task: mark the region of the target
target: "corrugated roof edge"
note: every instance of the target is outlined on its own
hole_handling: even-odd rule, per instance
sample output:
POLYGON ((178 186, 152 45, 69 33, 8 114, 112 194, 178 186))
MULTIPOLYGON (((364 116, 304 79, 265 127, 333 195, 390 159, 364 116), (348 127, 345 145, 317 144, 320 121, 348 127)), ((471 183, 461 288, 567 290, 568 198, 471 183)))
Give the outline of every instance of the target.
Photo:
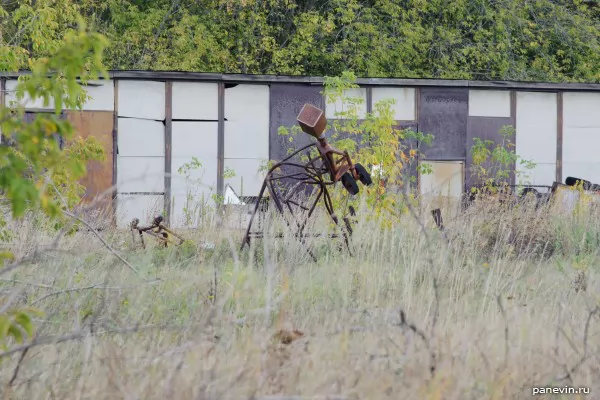
MULTIPOLYGON (((523 89, 535 91, 555 91, 559 90, 574 91, 600 91, 600 84, 588 83, 561 83, 539 82, 495 81, 453 80, 388 78, 358 78, 356 83, 366 86, 394 86, 417 87, 456 87, 480 89, 523 89)), ((324 77, 304 76, 230 74, 192 72, 170 71, 109 70, 109 78, 114 79, 176 80, 185 81, 197 81, 234 83, 280 83, 314 85, 323 85, 324 77)), ((0 73, 0 77, 13 78, 30 73, 23 71, 15 73, 0 73)))

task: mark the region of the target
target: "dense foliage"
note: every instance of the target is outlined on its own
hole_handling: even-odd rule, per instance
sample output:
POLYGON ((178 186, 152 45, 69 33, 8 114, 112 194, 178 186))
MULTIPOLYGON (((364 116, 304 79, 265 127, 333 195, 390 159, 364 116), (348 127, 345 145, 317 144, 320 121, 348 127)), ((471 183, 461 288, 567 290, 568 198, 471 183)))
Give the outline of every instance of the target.
MULTIPOLYGON (((79 11, 90 25, 106 36, 112 43, 107 52, 106 64, 109 69, 149 69, 236 73, 339 75, 346 70, 352 70, 359 76, 431 78, 533 80, 538 81, 600 81, 600 6, 593 0, 337 0, 84 0, 75 2, 71 0, 2 0, 0 4, 0 44, 8 39, 38 56, 47 55, 75 21, 74 11, 79 11), (42 46, 36 39, 42 32, 49 36, 42 46), (38 15, 35 20, 25 25, 26 16, 38 15)), ((26 60, 22 57, 20 67, 27 68, 26 60)))
MULTIPOLYGON (((2 204, 7 206, 0 210, 0 241, 8 241, 13 233, 7 225, 7 218, 17 219, 29 213, 49 215, 59 221, 66 209, 70 209, 79 202, 85 189, 77 181, 86 175, 86 163, 91 160, 102 160, 105 154, 99 143, 91 138, 85 139, 75 136, 73 128, 69 122, 58 117, 63 108, 76 110, 88 98, 82 83, 107 75, 101 60, 107 40, 100 34, 90 33, 74 6, 66 1, 59 9, 53 1, 40 1, 31 6, 29 1, 22 1, 18 9, 7 11, 5 6, 0 11, 3 25, 0 29, 0 71, 13 71, 24 67, 32 73, 19 79, 14 93, 16 100, 7 101, 7 107, 0 107, 0 130, 3 139, 0 148, 0 189, 2 204), (37 114, 32 122, 26 122, 23 101, 41 99, 45 106, 54 105, 54 112, 37 114), (4 25, 14 26, 16 30, 7 35, 4 25), (60 137, 67 140, 65 147, 60 148, 60 137)), ((12 342, 22 342, 35 332, 31 317, 37 313, 35 309, 12 308, 13 297, 4 301, 0 310, 0 349, 12 342)), ((7 264, 15 258, 11 252, 3 251, 0 255, 0 276, 17 267, 22 260, 7 264)))

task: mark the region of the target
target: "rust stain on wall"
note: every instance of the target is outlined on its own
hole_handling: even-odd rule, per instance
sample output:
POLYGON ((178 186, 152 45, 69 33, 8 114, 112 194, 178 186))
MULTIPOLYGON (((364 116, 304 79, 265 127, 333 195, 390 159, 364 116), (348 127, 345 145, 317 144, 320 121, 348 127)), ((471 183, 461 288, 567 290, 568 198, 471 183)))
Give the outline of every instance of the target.
MULTIPOLYGON (((87 188, 83 200, 84 203, 91 203, 97 196, 101 195, 112 187, 113 163, 113 142, 112 138, 113 122, 113 112, 97 111, 70 111, 66 113, 68 121, 72 124, 74 131, 73 138, 80 137, 84 138, 93 137, 103 146, 105 153, 105 160, 101 162, 97 161, 90 161, 87 166, 87 175, 79 182, 87 188)), ((111 193, 104 193, 104 198, 101 202, 103 206, 111 206, 111 193)))

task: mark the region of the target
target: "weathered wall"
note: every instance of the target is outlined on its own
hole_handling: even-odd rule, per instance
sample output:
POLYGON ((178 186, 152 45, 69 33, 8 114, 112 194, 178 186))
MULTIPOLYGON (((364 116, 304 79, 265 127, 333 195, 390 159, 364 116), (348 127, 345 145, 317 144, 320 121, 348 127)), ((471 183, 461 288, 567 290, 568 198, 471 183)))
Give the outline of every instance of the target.
MULTIPOLYGON (((514 129, 514 119, 511 114, 511 101, 510 92, 506 91, 491 91, 471 90, 469 93, 469 115, 467 129, 467 136, 466 147, 467 157, 465 165, 466 169, 466 187, 469 188, 474 185, 480 185, 484 182, 472 171, 473 152, 472 149, 475 143, 474 139, 478 138, 484 141, 491 141, 494 146, 503 144, 503 138, 500 132, 504 126, 512 126, 514 129)), ((487 162, 483 166, 490 174, 494 174, 500 169, 491 162, 487 162)), ((514 179, 514 166, 511 165, 509 169, 511 174, 508 183, 512 183, 514 179)), ((515 138, 511 136, 510 140, 514 143, 515 138)))
POLYGON ((468 113, 468 90, 452 88, 421 88, 418 117, 418 128, 420 132, 434 135, 433 145, 421 148, 427 159, 443 160, 454 159, 464 159, 466 155, 466 140, 468 113))
POLYGON ((85 139, 91 137, 97 140, 104 149, 105 157, 105 161, 90 161, 87 166, 87 175, 81 180, 81 184, 86 187, 86 192, 83 199, 87 204, 98 199, 98 196, 102 196, 102 203, 104 207, 112 203, 109 201, 112 196, 111 189, 112 185, 113 163, 113 144, 112 135, 114 116, 113 112, 101 111, 67 111, 67 118, 72 125, 74 130, 74 138, 81 137, 85 139))
MULTIPOLYGON (((321 94, 322 88, 317 86, 278 84, 272 84, 270 95, 270 107, 271 111, 270 128, 269 158, 273 160, 280 160, 284 158, 288 155, 288 149, 291 147, 287 137, 278 135, 278 129, 282 126, 286 127, 288 130, 297 125, 296 119, 304 104, 309 103, 321 109, 325 109, 325 100, 321 94)), ((301 134, 296 137, 293 147, 298 148, 310 144, 313 140, 309 135, 301 134)))
MULTIPOLYGON (((280 160, 286 157, 291 146, 297 148, 312 142, 311 136, 300 134, 291 145, 288 137, 277 135, 278 127, 295 127, 297 115, 306 102, 323 109, 330 121, 343 104, 325 104, 321 84, 264 82, 225 83, 221 98, 218 82, 173 81, 171 98, 165 75, 162 81, 151 80, 119 79, 116 83, 110 80, 94 82, 87 88, 92 98, 86 103, 82 112, 65 113, 80 134, 94 136, 103 143, 107 152, 107 162, 90 164, 88 177, 84 181, 89 199, 110 187, 113 177, 112 150, 116 152, 116 180, 118 184, 118 223, 124 227, 134 216, 146 221, 162 210, 168 186, 165 161, 171 154, 172 225, 183 225, 185 201, 190 193, 196 202, 202 195, 208 200, 216 191, 220 168, 219 157, 223 157, 223 169, 234 169, 236 177, 224 179, 239 195, 257 196, 265 174, 258 169, 268 160, 280 160), (192 183, 177 170, 194 157, 201 161, 202 169, 191 172, 192 183), (113 128, 117 137, 116 149, 112 148, 113 128), (223 149, 218 148, 223 139, 223 149)), ((516 153, 537 163, 528 181, 537 185, 550 185, 558 177, 577 176, 600 184, 600 163, 595 153, 600 145, 600 93, 572 92, 536 92, 523 89, 473 89, 445 86, 423 86, 415 87, 378 86, 381 82, 375 82, 374 86, 351 90, 345 95, 361 97, 365 101, 358 111, 361 118, 381 100, 393 98, 397 104, 392 106, 399 128, 411 128, 435 136, 432 146, 406 141, 411 148, 419 146, 427 160, 439 161, 432 176, 423 180, 422 190, 429 191, 452 172, 452 194, 463 184, 466 188, 478 182, 469 173, 472 158, 471 149, 475 137, 500 143, 499 129, 506 124, 516 128, 516 153), (459 169, 465 175, 461 181, 454 176, 459 169)), ((37 112, 51 112, 54 106, 25 100, 28 120, 37 112)), ((16 81, 8 79, 6 83, 5 104, 13 100, 16 81)), ((416 175, 416 164, 408 168, 411 177, 416 175)), ((525 171, 518 164, 516 171, 525 171)))
MULTIPOLYGON (((465 165, 466 185, 467 189, 483 183, 482 179, 476 176, 472 169, 473 153, 472 148, 475 143, 474 139, 478 138, 484 141, 489 141, 493 142, 493 146, 498 145, 503 143, 503 138, 500 132, 504 126, 515 126, 514 117, 512 114, 511 101, 511 93, 507 91, 493 90, 495 91, 469 90, 469 114, 467 126, 466 155, 467 154, 465 165)), ((487 162, 482 165, 491 174, 495 174, 499 168, 491 162, 487 162)), ((510 176, 508 183, 514 183, 514 165, 509 166, 510 176)), ((514 145, 515 136, 509 138, 514 145)))
POLYGON ((215 191, 217 185, 218 169, 218 84, 210 82, 173 82, 172 89, 172 120, 171 197, 171 222, 172 227, 187 226, 196 226, 198 213, 194 214, 194 206, 204 199, 212 204, 211 196, 215 191), (193 161, 194 156, 203 165, 199 168, 180 172, 180 168, 193 161))
POLYGON ((165 82, 120 80, 118 84, 117 165, 117 191, 118 195, 117 212, 118 226, 125 227, 134 218, 139 218, 144 223, 163 211, 164 206, 165 142, 166 89, 165 82))

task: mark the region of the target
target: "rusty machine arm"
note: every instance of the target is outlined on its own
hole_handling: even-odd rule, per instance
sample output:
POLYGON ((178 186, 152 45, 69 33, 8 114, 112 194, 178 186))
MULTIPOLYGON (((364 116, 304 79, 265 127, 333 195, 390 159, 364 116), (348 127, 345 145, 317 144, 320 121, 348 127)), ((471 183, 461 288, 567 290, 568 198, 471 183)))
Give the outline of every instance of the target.
MULTIPOLYGON (((297 121, 302 130, 316 139, 316 142, 299 149, 269 169, 265 178, 243 240, 241 248, 250 244, 251 238, 263 238, 263 231, 252 231, 253 223, 263 197, 268 192, 270 201, 274 202, 275 210, 283 216, 287 226, 291 228, 295 225, 295 236, 304 244, 306 236, 321 236, 303 233, 309 219, 312 215, 321 199, 330 217, 337 226, 338 221, 328 188, 340 181, 349 194, 353 196, 359 193, 358 181, 367 186, 372 184, 371 176, 361 164, 353 162, 347 151, 338 150, 329 144, 324 134, 327 124, 324 112, 311 104, 305 104, 297 117, 297 121), (308 156, 308 161, 304 162, 294 160, 301 152, 306 152, 308 156), (318 150, 317 155, 311 155, 310 151, 314 146, 318 150), (285 218, 285 214, 291 214, 293 222, 285 218), (303 211, 307 211, 300 220, 297 216, 303 211), (285 180, 290 184, 283 188, 285 180), (313 195, 302 196, 308 192, 313 195), (328 175, 329 179, 324 178, 328 175)), ((345 225, 342 229, 342 235, 349 251, 348 234, 352 233, 349 218, 343 217, 345 225)), ((354 216, 354 209, 349 212, 354 216)), ((314 260, 314 255, 307 249, 314 260)), ((329 236, 337 237, 336 233, 329 236)))
POLYGON ((177 245, 181 245, 185 240, 184 238, 174 232, 163 224, 163 217, 159 215, 160 216, 155 217, 151 225, 145 227, 139 225, 139 218, 134 218, 131 223, 130 226, 133 243, 136 246, 135 232, 139 233, 139 236, 142 248, 145 248, 144 233, 157 239, 159 243, 164 245, 167 248, 169 243, 177 245), (171 236, 177 237, 178 241, 173 240, 171 236))

